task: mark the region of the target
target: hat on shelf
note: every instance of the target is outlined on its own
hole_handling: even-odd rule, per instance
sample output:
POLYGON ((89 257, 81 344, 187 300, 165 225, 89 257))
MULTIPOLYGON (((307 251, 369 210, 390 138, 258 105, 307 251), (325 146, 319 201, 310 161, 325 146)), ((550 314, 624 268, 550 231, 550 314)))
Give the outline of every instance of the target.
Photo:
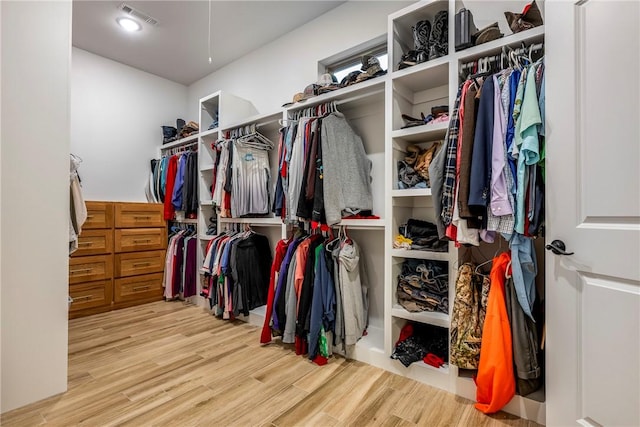
POLYGON ((364 55, 362 58, 362 65, 361 69, 363 72, 356 77, 356 82, 360 82, 375 77, 382 75, 387 72, 381 68, 379 60, 375 56, 371 55, 364 55))
POLYGON ((318 90, 319 86, 314 83, 305 87, 304 92, 296 93, 293 97, 292 102, 289 102, 282 105, 282 107, 287 107, 299 102, 305 101, 305 100, 318 95, 318 90))
POLYGON ((511 30, 516 33, 543 25, 542 15, 535 1, 535 0, 525 6, 522 13, 504 12, 507 21, 511 30))
POLYGON ((345 87, 355 83, 357 78, 362 72, 358 70, 356 70, 351 72, 346 76, 344 77, 340 83, 340 87, 345 87))
POLYGON ((330 73, 326 73, 321 75, 317 82, 318 89, 317 90, 318 94, 321 94, 335 90, 340 88, 336 76, 330 73))
POLYGON ((472 34, 472 39, 475 40, 475 45, 479 45, 490 41, 495 40, 504 36, 504 34, 500 32, 498 22, 495 22, 472 34))

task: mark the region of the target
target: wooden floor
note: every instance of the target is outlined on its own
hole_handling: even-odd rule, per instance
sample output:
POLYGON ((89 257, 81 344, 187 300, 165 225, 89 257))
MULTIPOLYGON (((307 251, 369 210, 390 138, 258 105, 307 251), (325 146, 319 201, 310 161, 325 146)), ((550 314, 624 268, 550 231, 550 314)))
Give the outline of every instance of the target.
POLYGON ((157 425, 186 426, 194 425, 285 426, 383 425, 388 426, 537 426, 537 424, 503 413, 489 417, 475 410, 470 401, 363 363, 333 357, 325 367, 317 366, 280 344, 259 346, 259 329, 241 322, 232 323, 216 319, 201 309, 178 302, 160 302, 74 320, 69 322, 69 386, 67 392, 4 414, 1 418, 1 426, 64 425, 85 425, 89 426, 122 425, 138 426, 157 425))

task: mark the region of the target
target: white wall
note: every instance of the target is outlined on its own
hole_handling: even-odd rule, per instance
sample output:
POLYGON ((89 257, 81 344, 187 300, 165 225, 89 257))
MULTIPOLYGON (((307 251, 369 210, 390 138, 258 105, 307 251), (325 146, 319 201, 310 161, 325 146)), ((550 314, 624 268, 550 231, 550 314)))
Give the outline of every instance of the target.
POLYGON ((69 154, 70 116, 69 107, 71 44, 71 2, 2 2, 1 6, 2 105, 1 112, 3 126, 1 130, 2 151, 0 174, 2 215, 0 219, 2 264, 1 274, 2 290, 1 308, 2 344, 2 367, 0 413, 67 390, 67 293, 69 194, 69 154))
MULTIPOLYGON (((401 1, 349 1, 261 48, 245 56, 189 86, 188 111, 190 117, 196 117, 200 98, 220 89, 251 101, 261 114, 276 111, 286 102, 290 102, 294 94, 302 91, 307 85, 316 81, 318 77, 318 61, 327 58, 386 33, 388 15, 414 2, 401 1)), ((213 37, 232 37, 232 35, 222 35, 213 33, 213 37)))
POLYGON ((198 120, 197 115, 185 117, 187 97, 187 90, 185 86, 102 57, 77 48, 72 48, 71 98, 71 152, 83 158, 79 171, 82 182, 84 198, 88 200, 146 201, 145 188, 149 171, 149 160, 158 155, 158 147, 162 144, 161 124, 175 126, 176 118, 198 120))

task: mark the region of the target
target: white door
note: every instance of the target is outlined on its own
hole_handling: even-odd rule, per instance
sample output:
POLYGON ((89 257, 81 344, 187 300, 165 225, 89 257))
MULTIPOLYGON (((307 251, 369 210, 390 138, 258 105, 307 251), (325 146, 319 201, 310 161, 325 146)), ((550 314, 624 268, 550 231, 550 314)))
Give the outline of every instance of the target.
POLYGON ((546 257, 546 295, 547 425, 569 426, 573 425, 640 426, 640 84, 640 3, 636 0, 618 1, 584 0, 577 1, 545 1, 546 48, 547 185, 547 221, 546 244, 559 238, 573 255, 567 256, 555 255, 548 251, 546 257))

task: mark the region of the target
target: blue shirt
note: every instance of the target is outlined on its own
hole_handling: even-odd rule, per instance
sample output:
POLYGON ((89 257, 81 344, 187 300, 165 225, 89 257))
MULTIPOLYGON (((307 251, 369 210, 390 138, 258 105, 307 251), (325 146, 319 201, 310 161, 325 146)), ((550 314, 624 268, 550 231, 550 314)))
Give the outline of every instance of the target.
POLYGON ((182 154, 179 160, 178 164, 172 197, 172 203, 175 210, 182 210, 183 192, 184 178, 186 167, 185 167, 189 154, 182 154))

